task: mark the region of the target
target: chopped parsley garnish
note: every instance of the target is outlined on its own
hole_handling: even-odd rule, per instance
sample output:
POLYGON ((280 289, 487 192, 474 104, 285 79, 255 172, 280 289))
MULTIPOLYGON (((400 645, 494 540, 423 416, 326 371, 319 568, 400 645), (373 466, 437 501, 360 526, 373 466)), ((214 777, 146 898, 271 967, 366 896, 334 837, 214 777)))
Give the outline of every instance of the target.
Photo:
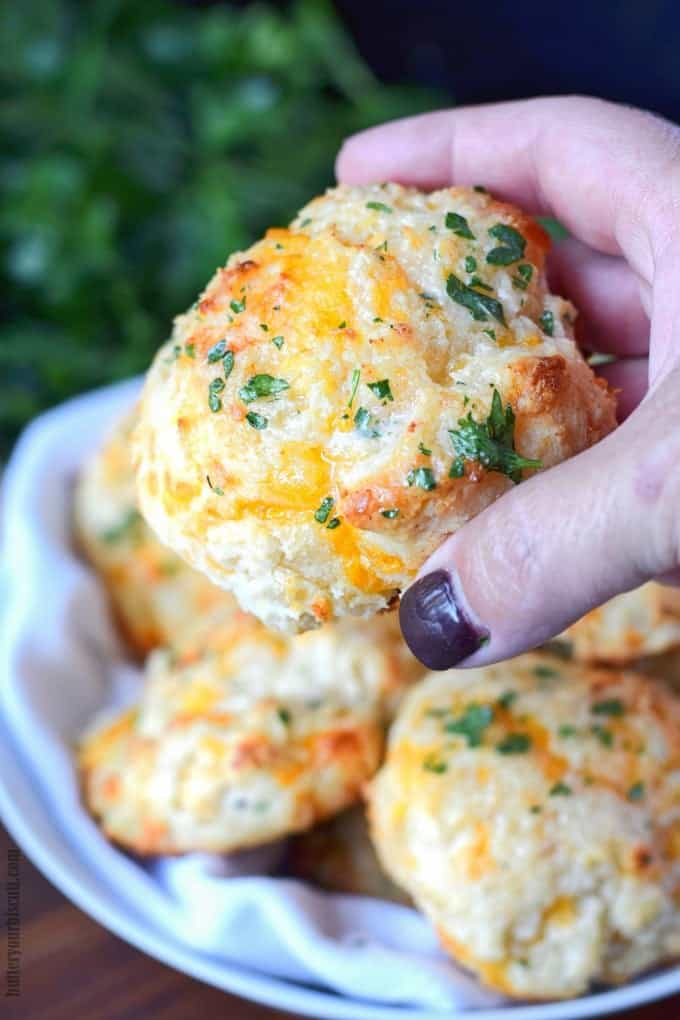
POLYGON ((260 329, 266 332, 270 331, 269 330, 269 326, 265 323, 260 323, 260 329))
POLYGON ((340 526, 341 522, 340 518, 334 517, 328 522, 327 526, 327 530, 333 530, 340 526))
POLYGON ((523 258, 526 246, 526 240, 515 228, 499 223, 489 229, 488 233, 502 244, 490 250, 486 257, 487 263, 495 265, 507 266, 523 258))
POLYGON ((272 338, 272 343, 279 349, 281 349, 284 343, 284 338, 281 334, 272 338))
POLYGON ((608 729, 599 725, 595 725, 591 727, 591 731, 598 739, 603 746, 610 747, 613 745, 614 736, 612 732, 608 729))
POLYGON ((286 726, 290 725, 291 719, 291 714, 287 709, 283 707, 279 707, 277 710, 277 714, 281 722, 286 726))
POLYGON ((448 734, 457 734, 466 738, 468 747, 479 747, 482 742, 483 733, 493 721, 494 715, 493 709, 489 706, 472 703, 466 707, 460 717, 444 724, 444 731, 448 734))
POLYGON ((566 784, 560 781, 555 783, 550 790, 549 793, 550 796, 568 796, 572 794, 572 789, 566 784))
POLYGON ((477 268, 477 263, 476 259, 472 256, 466 256, 464 263, 465 270, 469 273, 473 273, 477 268))
POLYGON ((498 699, 498 705, 505 709, 509 709, 518 697, 517 692, 509 689, 502 694, 498 699))
POLYGON ((300 227, 303 228, 307 226, 312 223, 312 219, 311 217, 307 217, 301 222, 300 227))
POLYGON ((224 494, 224 490, 219 486, 213 484, 211 480, 209 475, 206 475, 206 480, 210 489, 217 495, 222 497, 224 494))
POLYGON ((393 209, 389 206, 383 203, 376 201, 370 201, 366 203, 366 208, 376 211, 391 213, 393 212, 393 209))
POLYGON ((421 440, 418 445, 419 452, 425 456, 431 456, 432 450, 424 446, 421 440))
POLYGON ((392 508, 390 509, 385 509, 380 511, 382 516, 388 519, 394 519, 399 516, 400 510, 397 508, 392 508))
POLYGON ((643 799, 645 792, 645 784, 642 782, 637 782, 629 788, 627 795, 627 799, 634 802, 643 799))
POLYGON ((572 725, 567 724, 559 725, 558 732, 558 736, 561 738, 569 738, 577 736, 578 732, 577 728, 572 725))
POLYGON ((520 733, 509 733, 501 742, 496 745, 496 751, 502 754, 513 754, 526 753, 531 746, 531 739, 528 734, 520 733))
POLYGON ((465 458, 461 456, 457 456, 452 463, 449 472, 449 477, 454 478, 460 478, 464 477, 465 471, 464 465, 465 463, 465 458))
POLYGON ((219 394, 224 390, 225 384, 223 379, 219 378, 215 378, 210 383, 208 389, 208 401, 209 407, 212 412, 217 412, 221 410, 222 406, 222 402, 219 394))
POLYGON ((240 301, 234 300, 236 299, 230 301, 230 308, 234 314, 238 314, 244 311, 246 307, 246 297, 244 296, 240 301))
POLYGON ((430 491, 436 488, 436 483, 433 472, 429 467, 418 467, 408 472, 406 481, 409 487, 416 486, 425 490, 430 491))
POLYGON ((131 536, 141 522, 142 519, 140 514, 136 508, 130 508, 118 523, 104 530, 100 533, 100 537, 103 542, 107 544, 115 544, 127 536, 131 536))
POLYGON ((347 406, 351 408, 355 396, 358 388, 361 374, 359 369, 354 369, 352 373, 351 382, 351 392, 349 401, 347 406))
POLYGON ((625 706, 620 699, 607 699, 594 703, 591 708, 593 714, 617 717, 624 715, 625 711, 625 706))
POLYGON ((437 774, 441 774, 447 771, 447 764, 443 761, 432 754, 429 754, 423 761, 423 770, 437 774))
POLYGON ((454 212, 448 212, 445 218, 445 226, 458 236, 467 239, 475 240, 475 236, 470 229, 467 219, 463 216, 454 212))
POLYGON ((541 813, 542 809, 541 805, 533 804, 535 805, 531 805, 529 810, 532 814, 536 814, 541 813))
POLYGON ((483 332, 485 334, 495 341, 496 341, 496 335, 495 330, 491 329, 484 329, 483 332))
POLYGON ((274 396, 290 388, 289 384, 286 380, 273 377, 265 372, 251 377, 246 385, 239 390, 239 397, 246 403, 250 403, 259 398, 274 396))
POLYGON ((346 321, 344 320, 339 323, 337 328, 340 329, 345 329, 347 325, 346 321))
POLYGON ((469 286, 475 288, 486 290, 492 292, 493 288, 478 276, 474 275, 469 282, 469 286))
POLYGON ((454 274, 450 274, 447 279, 446 287, 449 297, 454 301, 467 309, 475 321, 488 321, 489 317, 493 318, 505 326, 503 309, 500 301, 485 294, 481 294, 461 282, 454 274))
POLYGON ((319 507, 314 513, 314 517, 317 522, 324 525, 327 521, 334 504, 334 499, 330 496, 323 498, 319 507))
POLYGON ((175 344, 170 355, 166 358, 164 360, 166 364, 172 364, 179 358, 182 349, 180 344, 175 344))
POLYGON ((184 349, 184 351, 187 357, 194 359, 195 357, 195 343, 186 343, 184 349))
POLYGON ((229 377, 233 369, 234 365, 234 354, 232 350, 227 350, 223 357, 222 362, 225 379, 229 377))
POLYGON ((393 397, 388 378, 367 384, 368 387, 378 399, 389 401, 393 401, 393 397))
POLYGON ((262 430, 267 428, 268 422, 267 418, 255 412, 251 411, 246 414, 246 420, 255 430, 262 430))
POLYGON ((554 316, 551 310, 546 310, 540 315, 539 321, 542 331, 548 336, 552 337, 554 332, 554 316))
POLYGON ((517 271, 517 276, 513 277, 513 285, 519 289, 526 290, 533 275, 533 265, 524 262, 523 264, 519 265, 517 271))
POLYGON ((552 667, 545 665, 537 665, 532 670, 533 674, 540 679, 557 679, 560 675, 559 671, 552 667))
POLYGON ((379 430, 376 428, 377 420, 366 408, 360 407, 357 411, 354 417, 354 422, 356 430, 363 436, 369 438, 378 438, 380 434, 379 430))
POLYGON ((224 356, 227 341, 223 338, 210 348, 207 354, 207 361, 210 363, 214 363, 220 360, 224 356))
MULTIPOLYGON (((459 429, 449 431, 455 452, 458 456, 452 468, 456 472, 461 471, 461 460, 477 461, 488 470, 501 472, 517 484, 521 481, 521 471, 525 468, 541 468, 541 461, 524 458, 514 450, 514 431, 515 417, 512 408, 508 403, 504 411, 499 391, 494 388, 491 410, 485 421, 477 422, 473 419, 471 410, 466 417, 458 420, 459 429)), ((455 473, 451 477, 460 477, 460 473, 455 473)))

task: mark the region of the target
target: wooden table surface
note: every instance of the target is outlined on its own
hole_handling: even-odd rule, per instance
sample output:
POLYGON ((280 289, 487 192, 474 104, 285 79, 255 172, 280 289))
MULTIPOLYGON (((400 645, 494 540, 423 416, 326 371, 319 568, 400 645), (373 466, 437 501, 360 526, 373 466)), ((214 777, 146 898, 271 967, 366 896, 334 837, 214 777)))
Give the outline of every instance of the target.
MULTIPOLYGON (((5 997, 5 986, 0 991, 0 1016, 5 1020, 210 1020, 283 1020, 290 1015, 246 1002, 193 980, 146 956, 108 932, 72 905, 22 855, 20 867, 21 941, 21 997, 5 997)), ((659 1003, 618 1015, 623 1020, 678 1020, 680 1016, 680 995, 659 1003)), ((5 971, 7 956, 6 906, 4 896, 0 910, 3 920, 0 970, 5 971)), ((0 856, 4 865, 14 844, 0 825, 0 856)))

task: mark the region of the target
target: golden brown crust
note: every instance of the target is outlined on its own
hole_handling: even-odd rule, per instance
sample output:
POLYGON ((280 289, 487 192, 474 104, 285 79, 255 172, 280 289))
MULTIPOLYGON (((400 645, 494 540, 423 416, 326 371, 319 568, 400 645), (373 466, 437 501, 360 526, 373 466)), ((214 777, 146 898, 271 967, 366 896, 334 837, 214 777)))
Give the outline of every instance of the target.
POLYGON ((164 541, 268 624, 295 632, 347 614, 368 616, 391 603, 438 544, 532 470, 505 468, 468 444, 458 463, 457 433, 464 418, 482 436, 497 392, 504 413, 516 414, 515 451, 548 467, 594 443, 614 427, 614 398, 596 379, 572 343, 572 307, 548 293, 543 271, 548 238, 528 215, 463 187, 427 194, 392 185, 336 189, 311 203, 287 230, 274 230, 215 274, 196 308, 178 319, 172 341, 158 356, 148 378, 136 441, 140 501, 145 514, 164 541))

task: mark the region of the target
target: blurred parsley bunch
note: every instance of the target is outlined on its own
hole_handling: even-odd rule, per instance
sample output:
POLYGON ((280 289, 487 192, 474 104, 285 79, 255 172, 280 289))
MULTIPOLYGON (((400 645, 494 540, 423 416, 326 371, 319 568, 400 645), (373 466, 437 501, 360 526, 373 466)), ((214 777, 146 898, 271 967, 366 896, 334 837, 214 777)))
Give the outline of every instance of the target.
POLYGON ((248 244, 269 225, 285 223, 300 205, 332 180, 332 160, 344 135, 385 119, 419 111, 441 99, 416 88, 387 87, 374 80, 326 0, 300 0, 284 12, 262 3, 237 8, 224 4, 200 12, 162 0, 101 0, 85 4, 72 0, 34 0, 4 5, 0 20, 0 131, 4 140, 0 163, 0 271, 5 310, 0 335, 0 455, 6 453, 19 428, 37 411, 75 392, 141 371, 168 333, 173 315, 187 306, 230 251, 248 244))

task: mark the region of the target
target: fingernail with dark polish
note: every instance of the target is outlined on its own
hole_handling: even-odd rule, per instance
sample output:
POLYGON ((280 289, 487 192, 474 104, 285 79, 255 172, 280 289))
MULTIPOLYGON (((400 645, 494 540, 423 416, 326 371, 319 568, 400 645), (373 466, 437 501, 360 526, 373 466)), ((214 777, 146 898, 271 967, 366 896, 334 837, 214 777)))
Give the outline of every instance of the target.
POLYGON ((400 601, 400 622, 403 635, 409 647, 416 657, 430 669, 441 670, 453 667, 476 651, 488 641, 489 633, 473 624, 458 603, 450 575, 446 570, 437 570, 422 577, 406 590, 400 601))

